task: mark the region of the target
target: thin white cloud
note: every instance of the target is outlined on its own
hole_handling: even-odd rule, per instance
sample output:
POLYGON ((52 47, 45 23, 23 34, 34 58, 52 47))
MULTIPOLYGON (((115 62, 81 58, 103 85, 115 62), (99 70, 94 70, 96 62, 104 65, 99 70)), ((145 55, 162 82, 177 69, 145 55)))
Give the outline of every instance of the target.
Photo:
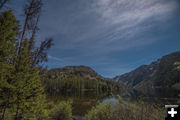
POLYGON ((177 1, 173 0, 168 0, 170 1, 164 0, 96 0, 95 4, 94 9, 97 13, 101 15, 101 19, 100 19, 104 24, 104 26, 111 26, 116 25, 118 26, 116 30, 114 31, 119 33, 124 32, 125 29, 127 33, 128 32, 131 31, 135 33, 134 35, 136 35, 143 32, 142 29, 138 29, 141 31, 134 31, 133 29, 137 27, 141 27, 141 25, 140 24, 148 20, 154 19, 158 22, 160 22, 170 18, 172 13, 177 6, 177 1), (126 30, 127 28, 128 30, 128 31, 126 30))
POLYGON ((55 60, 60 62, 64 61, 63 60, 57 57, 53 57, 55 56, 48 55, 48 59, 55 60))
POLYGON ((164 0, 97 0, 98 7, 94 7, 94 8, 102 17, 103 22, 105 20, 110 24, 118 24, 122 22, 124 23, 125 22, 126 24, 133 21, 136 23, 136 22, 140 22, 150 17, 158 15, 166 14, 166 15, 170 12, 172 12, 177 5, 177 2, 173 0, 168 0, 170 1, 164 0), (135 20, 137 21, 134 21, 135 20))
MULTIPOLYGON (((54 4, 47 4, 47 8, 49 8, 47 11, 48 13, 46 17, 41 19, 45 19, 52 22, 48 22, 44 21, 42 24, 42 29, 45 31, 43 35, 53 33, 54 36, 58 37, 55 47, 60 48, 65 50, 74 49, 81 49, 86 55, 94 53, 97 54, 102 54, 102 52, 112 52, 112 50, 123 50, 131 48, 138 46, 149 44, 159 39, 151 38, 143 39, 134 39, 136 38, 140 38, 142 34, 147 33, 148 30, 160 23, 164 23, 170 19, 174 12, 177 7, 177 0, 92 0, 91 2, 78 0, 78 3, 66 4, 57 8, 54 7, 54 4), (82 6, 82 3, 90 3, 82 6), (154 21, 148 24, 147 21, 154 21), (79 2, 82 2, 81 5, 79 2), (81 6, 78 6, 79 3, 81 6)), ((62 1, 57 1, 56 7, 61 4, 62 1)))

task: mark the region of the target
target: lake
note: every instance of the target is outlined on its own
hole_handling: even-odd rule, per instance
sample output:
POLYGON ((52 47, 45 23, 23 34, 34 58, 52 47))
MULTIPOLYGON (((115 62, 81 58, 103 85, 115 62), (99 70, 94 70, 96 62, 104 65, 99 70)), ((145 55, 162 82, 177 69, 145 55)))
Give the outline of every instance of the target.
POLYGON ((139 91, 135 90, 127 91, 123 93, 119 93, 117 92, 113 94, 114 93, 111 93, 97 94, 92 91, 87 91, 89 92, 82 94, 84 95, 78 95, 78 96, 70 94, 70 95, 68 94, 63 96, 59 96, 51 97, 52 100, 52 97, 54 101, 64 101, 71 100, 73 101, 72 108, 73 115, 78 116, 83 116, 94 106, 99 105, 103 105, 103 104, 108 102, 112 103, 112 104, 116 102, 117 99, 121 97, 121 98, 125 100, 127 99, 131 101, 137 101, 141 100, 142 101, 151 103, 155 103, 164 107, 165 104, 177 104, 177 102, 180 98, 177 96, 180 94, 180 90, 170 89, 154 89, 150 91, 152 92, 147 93, 143 93, 143 91, 139 91))

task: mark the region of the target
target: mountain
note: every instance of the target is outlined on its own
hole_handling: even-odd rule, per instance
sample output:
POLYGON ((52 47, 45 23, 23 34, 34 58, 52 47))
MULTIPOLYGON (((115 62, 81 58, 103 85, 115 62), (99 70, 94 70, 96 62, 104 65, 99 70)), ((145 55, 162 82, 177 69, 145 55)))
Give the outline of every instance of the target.
POLYGON ((178 51, 165 56, 164 56, 156 61, 151 63, 150 65, 143 65, 132 71, 128 73, 114 77, 112 80, 116 82, 123 83, 124 83, 130 87, 133 88, 141 89, 142 88, 172 88, 170 87, 176 88, 180 88, 180 72, 179 72, 174 64, 175 62, 180 61, 180 51, 178 51))
POLYGON ((42 76, 41 74, 41 78, 46 91, 48 95, 53 95, 58 96, 56 95, 69 96, 76 96, 80 97, 84 95, 89 96, 87 97, 94 95, 94 96, 98 96, 113 92, 114 91, 119 91, 123 86, 120 84, 118 84, 107 79, 103 77, 89 67, 85 66, 67 66, 63 68, 55 68, 50 70, 46 70, 42 76), (88 94, 90 93, 91 95, 88 94))
POLYGON ((63 68, 55 68, 48 71, 50 72, 54 72, 58 73, 62 78, 63 75, 63 77, 67 76, 65 77, 81 77, 91 79, 101 79, 105 80, 107 78, 104 78, 101 76, 96 72, 94 70, 87 66, 82 66, 83 65, 79 66, 67 66, 63 68))

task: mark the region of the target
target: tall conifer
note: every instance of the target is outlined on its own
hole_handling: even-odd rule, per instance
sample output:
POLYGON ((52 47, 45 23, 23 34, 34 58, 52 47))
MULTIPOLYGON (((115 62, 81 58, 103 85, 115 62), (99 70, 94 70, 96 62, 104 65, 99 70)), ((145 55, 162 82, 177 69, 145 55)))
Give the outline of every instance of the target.
POLYGON ((14 89, 12 82, 14 75, 12 74, 14 70, 14 66, 13 61, 15 57, 15 50, 16 52, 15 44, 17 40, 17 36, 19 32, 19 27, 18 22, 13 14, 14 13, 10 10, 8 11, 6 11, 0 14, 0 109, 2 113, 1 119, 4 119, 5 113, 7 109, 7 108, 11 107, 13 101, 14 89))

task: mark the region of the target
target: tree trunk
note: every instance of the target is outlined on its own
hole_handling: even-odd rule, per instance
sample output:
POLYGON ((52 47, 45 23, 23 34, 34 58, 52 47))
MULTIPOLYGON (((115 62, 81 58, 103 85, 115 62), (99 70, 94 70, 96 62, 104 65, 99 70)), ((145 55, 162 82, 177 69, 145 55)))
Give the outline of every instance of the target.
POLYGON ((18 113, 19 115, 18 111, 19 113, 19 102, 18 102, 16 111, 15 118, 14 120, 18 120, 18 115, 19 117, 18 113))
POLYGON ((25 21, 22 33, 19 45, 18 50, 17 54, 18 53, 19 55, 23 44, 24 37, 27 27, 27 25, 29 17, 27 14, 25 21))

